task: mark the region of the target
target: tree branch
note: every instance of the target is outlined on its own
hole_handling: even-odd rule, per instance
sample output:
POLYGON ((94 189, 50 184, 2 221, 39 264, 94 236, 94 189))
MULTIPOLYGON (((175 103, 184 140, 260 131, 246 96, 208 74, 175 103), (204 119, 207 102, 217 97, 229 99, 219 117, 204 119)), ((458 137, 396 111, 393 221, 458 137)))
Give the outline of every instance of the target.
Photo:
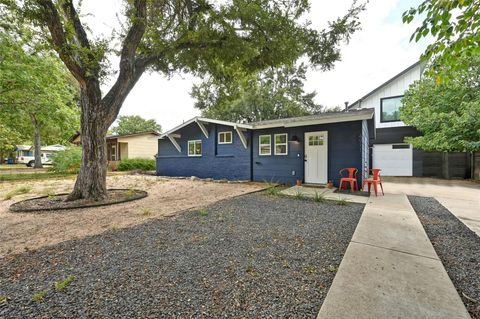
POLYGON ((78 14, 75 9, 72 1, 71 0, 67 0, 63 3, 62 7, 64 11, 68 16, 68 18, 72 23, 75 31, 76 37, 80 45, 85 48, 90 48, 90 44, 87 35, 79 18, 78 14))
POLYGON ((147 10, 146 5, 146 0, 134 0, 134 14, 131 19, 132 23, 123 42, 120 60, 119 74, 115 83, 102 100, 102 105, 108 109, 109 120, 113 123, 125 98, 141 76, 145 70, 147 65, 143 59, 136 59, 136 51, 142 39, 146 29, 147 10))
POLYGON ((69 45, 67 40, 60 16, 55 6, 51 0, 37 0, 37 2, 43 10, 42 11, 42 20, 46 23, 51 35, 54 47, 60 57, 72 74, 83 87, 85 84, 85 74, 80 62, 72 53, 73 50, 69 50, 69 45))

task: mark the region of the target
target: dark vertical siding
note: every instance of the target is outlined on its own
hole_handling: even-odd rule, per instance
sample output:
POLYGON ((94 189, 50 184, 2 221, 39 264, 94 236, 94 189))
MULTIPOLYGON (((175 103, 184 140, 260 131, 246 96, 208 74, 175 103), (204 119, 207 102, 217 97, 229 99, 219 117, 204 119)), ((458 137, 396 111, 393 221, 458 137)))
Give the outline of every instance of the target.
POLYGON ((205 178, 240 180, 251 180, 250 146, 249 132, 245 132, 248 148, 245 149, 235 130, 231 127, 212 124, 204 124, 209 132, 209 138, 207 139, 200 130, 195 122, 174 133, 182 135, 177 141, 181 147, 181 153, 179 153, 168 138, 160 140, 158 145, 159 149, 157 160, 157 175, 168 176, 194 176, 205 178), (187 152, 188 140, 202 140, 202 157, 189 157, 187 152), (217 140, 219 131, 232 131, 232 144, 226 144, 218 145, 217 140))
MULTIPOLYGON (((253 180, 258 181, 273 182, 277 182, 289 184, 294 184, 297 179, 304 181, 304 132, 328 131, 328 180, 332 180, 337 187, 339 180, 338 170, 347 167, 357 167, 361 172, 362 164, 362 121, 354 121, 350 122, 336 123, 290 128, 277 128, 257 130, 253 131, 253 162, 252 166, 253 170, 253 180), (287 155, 274 155, 274 134, 287 132, 289 141, 294 134, 300 139, 300 143, 294 142, 288 142, 289 150, 287 155), (259 156, 259 144, 258 137, 265 134, 272 134, 272 155, 268 156, 259 156)), ((359 183, 361 183, 361 176, 359 176, 359 183)))

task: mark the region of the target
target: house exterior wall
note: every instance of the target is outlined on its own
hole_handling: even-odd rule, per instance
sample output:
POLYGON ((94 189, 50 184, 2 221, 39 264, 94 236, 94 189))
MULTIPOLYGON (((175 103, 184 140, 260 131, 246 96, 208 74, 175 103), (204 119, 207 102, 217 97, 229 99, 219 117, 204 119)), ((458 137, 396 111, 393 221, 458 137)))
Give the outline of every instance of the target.
POLYGON ((237 133, 232 127, 213 124, 204 124, 209 134, 208 140, 204 135, 196 123, 192 123, 179 130, 176 134, 180 134, 181 138, 176 139, 177 143, 182 147, 180 154, 168 138, 158 140, 157 175, 168 176, 196 176, 202 178, 226 179, 237 180, 251 180, 251 140, 249 131, 244 133, 247 140, 247 149, 245 149, 237 133), (188 157, 188 140, 202 140, 202 157, 188 157), (217 144, 218 132, 232 131, 232 144, 217 144))
POLYGON ((295 184, 297 179, 304 181, 304 136, 306 132, 328 131, 328 179, 333 181, 337 187, 340 177, 338 173, 340 169, 347 167, 355 167, 359 169, 358 179, 361 184, 365 165, 368 171, 368 142, 369 138, 367 121, 353 121, 347 122, 287 128, 275 128, 256 130, 249 130, 244 133, 247 140, 247 149, 245 149, 236 131, 231 127, 214 124, 205 124, 209 134, 208 140, 203 134, 196 123, 189 124, 175 133, 181 135, 176 140, 181 147, 180 153, 167 137, 158 141, 157 170, 157 175, 166 176, 196 176, 202 178, 241 180, 250 180, 264 182, 276 182, 286 184, 295 184), (288 147, 288 155, 274 155, 274 134, 287 133, 288 147), (259 135, 271 135, 271 155, 259 156, 259 135), (202 157, 189 157, 187 149, 188 140, 202 140, 202 157), (233 144, 218 144, 218 133, 222 131, 232 131, 233 144), (299 142, 290 141, 295 134, 299 138, 299 142))
MULTIPOLYGON (((340 169, 348 167, 357 167, 361 172, 362 164, 362 121, 353 121, 351 122, 334 123, 319 125, 305 126, 289 128, 277 128, 257 130, 253 131, 253 149, 252 178, 254 181, 267 182, 276 182, 288 184, 295 184, 297 179, 304 181, 304 145, 305 141, 304 136, 306 132, 328 131, 328 180, 332 180, 335 186, 338 186, 340 177, 338 173, 340 169), (288 133, 288 155, 274 155, 274 134, 288 133), (259 155, 259 135, 272 134, 272 155, 262 156, 259 155), (293 135, 297 135, 301 142, 290 142, 293 135)), ((361 174, 358 174, 359 183, 362 183, 361 174)))
MULTIPOLYGON (((151 134, 147 134, 143 135, 126 137, 119 137, 118 140, 119 143, 128 143, 128 152, 127 158, 131 159, 136 158, 146 158, 153 159, 157 153, 158 149, 158 136, 151 134)), ((126 159, 123 156, 122 159, 126 159)))
POLYGON ((380 116, 381 112, 380 107, 380 99, 383 98, 404 95, 405 92, 413 82, 421 78, 422 64, 419 64, 400 76, 390 83, 383 87, 364 99, 358 104, 354 105, 353 108, 375 108, 375 125, 377 129, 393 127, 397 127, 406 126, 403 122, 399 121, 395 122, 388 122, 384 123, 380 122, 380 116))

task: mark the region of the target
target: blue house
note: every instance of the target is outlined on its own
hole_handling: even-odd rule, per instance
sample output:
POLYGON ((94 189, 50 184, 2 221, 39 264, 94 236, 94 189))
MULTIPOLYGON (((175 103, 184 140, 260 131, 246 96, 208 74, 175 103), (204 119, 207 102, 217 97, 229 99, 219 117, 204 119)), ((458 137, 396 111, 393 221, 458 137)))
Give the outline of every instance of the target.
POLYGON ((368 176, 369 166, 369 141, 374 133, 374 109, 361 109, 299 117, 248 123, 244 124, 196 117, 162 134, 159 138, 157 160, 157 175, 166 176, 196 176, 202 178, 241 180, 294 184, 298 179, 307 184, 325 184, 332 180, 337 187, 339 182, 339 170, 346 167, 356 167, 359 171, 358 177, 360 184, 363 177, 368 176))

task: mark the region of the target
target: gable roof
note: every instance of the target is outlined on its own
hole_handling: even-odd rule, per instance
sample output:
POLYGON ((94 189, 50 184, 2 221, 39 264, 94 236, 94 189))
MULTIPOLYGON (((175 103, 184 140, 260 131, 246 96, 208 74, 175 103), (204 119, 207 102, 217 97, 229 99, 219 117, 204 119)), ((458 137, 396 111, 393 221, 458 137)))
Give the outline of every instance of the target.
POLYGON ((348 109, 352 108, 357 104, 371 95, 375 93, 379 90, 383 88, 397 79, 419 65, 423 62, 419 60, 393 77, 388 80, 370 92, 353 103, 348 105, 348 109))
POLYGON ((161 134, 159 138, 162 139, 168 135, 171 134, 188 125, 195 122, 207 123, 218 124, 227 126, 231 126, 235 128, 251 129, 251 126, 247 124, 238 123, 226 121, 211 119, 197 116, 185 122, 161 134))
MULTIPOLYGON (((125 137, 130 137, 142 135, 150 134, 158 136, 161 134, 155 131, 144 131, 146 132, 141 132, 129 134, 119 135, 108 135, 107 134, 106 139, 120 138, 125 137)), ((76 133, 71 136, 68 140, 70 143, 74 143, 76 139, 80 137, 81 134, 78 130, 76 133)))
POLYGON ((231 126, 235 128, 256 130, 254 129, 260 129, 280 127, 289 127, 313 125, 352 121, 367 119, 372 119, 374 114, 374 109, 361 109, 357 110, 350 110, 347 112, 343 111, 339 112, 330 112, 313 115, 304 116, 262 121, 247 123, 238 123, 218 120, 199 117, 195 117, 183 123, 160 135, 160 140, 171 134, 192 123, 198 122, 203 123, 210 123, 231 126))
POLYGON ((134 133, 128 134, 116 134, 108 135, 107 134, 106 139, 120 138, 131 137, 137 136, 150 134, 153 135, 160 136, 161 134, 155 131, 145 131, 143 132, 134 133))

